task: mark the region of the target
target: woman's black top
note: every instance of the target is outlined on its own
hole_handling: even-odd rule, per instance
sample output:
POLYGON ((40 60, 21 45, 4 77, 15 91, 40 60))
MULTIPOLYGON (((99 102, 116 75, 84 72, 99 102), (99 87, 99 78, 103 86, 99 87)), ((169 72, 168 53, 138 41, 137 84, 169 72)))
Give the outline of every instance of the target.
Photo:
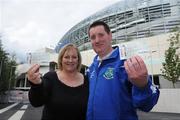
POLYGON ((42 120, 85 120, 86 116, 87 106, 89 92, 88 88, 89 89, 88 81, 85 76, 84 84, 81 85, 76 87, 71 87, 66 85, 59 80, 56 72, 55 71, 53 72, 49 72, 44 75, 42 79, 44 79, 43 80, 42 84, 38 85, 32 84, 31 82, 31 88, 29 92, 29 99, 32 106, 37 107, 44 105, 42 116, 42 120))

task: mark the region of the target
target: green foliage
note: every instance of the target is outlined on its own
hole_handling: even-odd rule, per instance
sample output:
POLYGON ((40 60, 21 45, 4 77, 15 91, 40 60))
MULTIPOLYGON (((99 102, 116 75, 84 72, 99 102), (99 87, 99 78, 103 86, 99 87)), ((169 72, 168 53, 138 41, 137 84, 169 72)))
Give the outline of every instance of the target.
POLYGON ((175 33, 170 36, 169 40, 168 40, 170 44, 169 43, 169 47, 165 52, 165 62, 162 63, 163 67, 163 69, 161 69, 163 77, 168 80, 172 82, 174 88, 175 88, 175 84, 178 80, 180 76, 180 49, 179 50, 180 46, 180 31, 178 28, 175 33))
POLYGON ((4 93, 6 91, 12 87, 11 85, 14 85, 16 75, 15 77, 15 71, 16 61, 14 59, 10 59, 8 56, 9 54, 5 51, 3 49, 1 41, 1 36, 0 39, 0 94, 4 93))

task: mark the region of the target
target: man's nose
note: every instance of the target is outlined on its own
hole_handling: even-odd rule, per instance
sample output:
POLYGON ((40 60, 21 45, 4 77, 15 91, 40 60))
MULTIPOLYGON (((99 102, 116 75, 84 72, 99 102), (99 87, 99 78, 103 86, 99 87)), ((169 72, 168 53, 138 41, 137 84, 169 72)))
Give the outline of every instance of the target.
POLYGON ((97 37, 95 40, 96 44, 97 43, 99 42, 99 38, 97 37))

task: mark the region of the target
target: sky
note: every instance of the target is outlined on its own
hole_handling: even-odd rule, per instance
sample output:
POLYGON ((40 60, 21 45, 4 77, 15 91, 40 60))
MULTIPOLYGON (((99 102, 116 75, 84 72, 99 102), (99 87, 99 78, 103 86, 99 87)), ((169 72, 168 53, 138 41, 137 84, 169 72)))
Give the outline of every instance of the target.
POLYGON ((10 53, 15 53, 18 61, 24 60, 27 53, 36 51, 37 50, 46 47, 54 48, 58 42, 68 30, 78 23, 96 12, 100 10, 121 0, 0 0, 0 33, 2 41, 3 48, 10 53))

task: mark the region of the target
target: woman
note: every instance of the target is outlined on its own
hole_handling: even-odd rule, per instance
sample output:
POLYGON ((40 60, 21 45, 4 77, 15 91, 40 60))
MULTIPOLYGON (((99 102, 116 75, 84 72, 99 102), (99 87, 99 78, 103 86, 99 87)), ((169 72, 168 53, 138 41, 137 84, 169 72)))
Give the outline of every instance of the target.
POLYGON ((46 73, 43 77, 40 77, 39 68, 40 66, 36 64, 36 65, 32 66, 28 71, 28 80, 29 80, 31 84, 31 88, 29 92, 29 98, 30 102, 34 107, 38 107, 44 105, 43 113, 42 116, 42 120, 85 120, 87 107, 88 95, 88 80, 79 72, 81 68, 81 57, 80 53, 75 45, 71 44, 68 44, 60 51, 58 59, 58 63, 59 69, 56 71, 46 73))

